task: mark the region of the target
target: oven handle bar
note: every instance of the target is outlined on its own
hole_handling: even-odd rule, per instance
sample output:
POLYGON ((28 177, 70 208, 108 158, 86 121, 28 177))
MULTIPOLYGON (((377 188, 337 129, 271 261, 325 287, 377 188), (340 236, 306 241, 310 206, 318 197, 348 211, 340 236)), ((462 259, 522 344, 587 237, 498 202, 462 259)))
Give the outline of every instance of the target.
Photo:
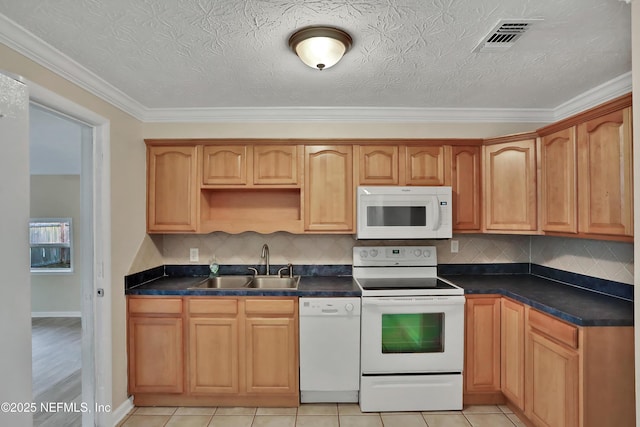
POLYGON ((465 301, 465 296, 434 296, 432 297, 402 298, 370 298, 364 297, 362 300, 362 306, 400 306, 431 305, 458 305, 456 304, 464 305, 465 301))

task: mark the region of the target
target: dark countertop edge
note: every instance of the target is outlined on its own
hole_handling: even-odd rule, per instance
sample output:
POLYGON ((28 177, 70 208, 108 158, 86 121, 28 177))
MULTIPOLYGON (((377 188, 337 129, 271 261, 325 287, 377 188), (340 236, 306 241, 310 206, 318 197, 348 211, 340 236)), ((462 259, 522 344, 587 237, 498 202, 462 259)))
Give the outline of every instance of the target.
POLYGON ((236 290, 214 290, 216 291, 186 289, 182 290, 138 290, 132 289, 127 292, 127 295, 143 295, 182 296, 267 296, 272 297, 285 296, 308 297, 361 297, 361 291, 347 290, 343 291, 333 290, 275 290, 258 291, 236 290))

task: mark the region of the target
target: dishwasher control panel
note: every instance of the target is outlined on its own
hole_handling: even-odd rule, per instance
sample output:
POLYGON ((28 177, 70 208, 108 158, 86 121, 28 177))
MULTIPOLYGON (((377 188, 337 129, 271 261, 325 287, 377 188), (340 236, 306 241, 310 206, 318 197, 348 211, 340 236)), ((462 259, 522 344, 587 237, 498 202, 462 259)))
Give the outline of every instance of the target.
POLYGON ((309 315, 316 316, 320 316, 324 315, 329 316, 333 315, 338 316, 359 316, 361 308, 360 298, 342 297, 336 297, 332 298, 300 298, 300 303, 299 310, 300 316, 309 315))

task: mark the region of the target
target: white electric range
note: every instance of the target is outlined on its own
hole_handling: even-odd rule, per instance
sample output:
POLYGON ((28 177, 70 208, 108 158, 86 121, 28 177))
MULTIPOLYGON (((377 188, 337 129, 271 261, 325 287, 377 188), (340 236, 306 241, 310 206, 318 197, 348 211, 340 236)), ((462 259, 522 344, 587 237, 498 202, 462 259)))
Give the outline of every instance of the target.
POLYGON ((437 276, 437 259, 436 248, 432 246, 370 246, 353 248, 353 276, 362 291, 361 334, 361 366, 360 407, 363 412, 400 411, 462 410, 462 385, 464 326, 464 290, 452 283, 437 276))

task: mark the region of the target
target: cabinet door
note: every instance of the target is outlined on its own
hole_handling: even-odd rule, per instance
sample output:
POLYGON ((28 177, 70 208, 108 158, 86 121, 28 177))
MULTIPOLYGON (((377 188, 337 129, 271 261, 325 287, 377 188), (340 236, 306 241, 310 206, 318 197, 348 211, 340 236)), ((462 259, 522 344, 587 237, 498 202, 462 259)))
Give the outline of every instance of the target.
POLYGON ((406 181, 407 185, 441 186, 445 184, 445 152, 443 146, 431 146, 427 147, 409 146, 406 149, 406 181))
POLYGON ((577 427, 579 423, 579 357, 577 351, 562 346, 531 330, 528 334, 527 363, 526 415, 538 426, 551 427, 577 427))
POLYGON ((453 146, 451 150, 452 154, 451 169, 451 180, 453 200, 453 230, 458 231, 481 230, 481 222, 480 218, 481 208, 480 202, 481 192, 480 166, 481 162, 481 147, 477 146, 453 146))
POLYGON ((359 146, 359 185, 398 185, 398 146, 359 146))
POLYGON ((589 121, 578 126, 578 175, 579 231, 586 233, 629 236, 633 235, 632 143, 631 136, 631 109, 627 108, 589 121))
POLYGON ((298 320, 297 298, 248 298, 245 302, 245 324, 246 336, 245 349, 246 389, 247 393, 285 394, 298 395, 298 320))
POLYGON ((183 337, 183 323, 181 318, 135 317, 130 317, 128 327, 129 393, 182 393, 184 388, 183 363, 184 342, 183 337))
POLYGON ((239 365, 238 318, 233 318, 190 318, 189 323, 189 361, 190 383, 189 389, 193 393, 239 393, 239 365))
POLYGON ((537 229, 536 200, 536 170, 535 139, 497 144, 484 147, 484 185, 485 227, 487 231, 533 231, 537 229))
POLYGON ((465 319, 465 344, 466 350, 465 354, 464 383, 465 393, 484 392, 500 392, 500 297, 488 296, 467 296, 465 319))
POLYGON ((249 150, 247 146, 204 146, 203 151, 203 184, 208 185, 246 185, 248 181, 247 178, 247 167, 249 160, 249 150))
POLYGON ((501 389, 506 398, 508 399, 520 409, 524 410, 524 403, 525 359, 524 354, 525 348, 525 311, 523 305, 503 297, 501 303, 501 389))
POLYGON ((197 159, 195 147, 180 147, 150 146, 147 150, 147 226, 148 232, 195 232, 197 227, 197 202, 198 198, 197 177, 197 159))
POLYGON ((576 163, 576 151, 575 128, 573 127, 546 136, 541 139, 541 194, 542 230, 573 233, 577 233, 577 220, 576 163))
POLYGON ((247 393, 263 393, 290 394, 297 393, 297 374, 298 366, 296 362, 297 344, 295 320, 287 317, 268 318, 247 318, 245 322, 246 334, 246 387, 247 393))
POLYGON ((270 145, 266 146, 258 145, 253 146, 253 157, 254 161, 253 172, 253 183, 259 185, 282 185, 286 184, 293 185, 298 184, 298 163, 297 146, 293 145, 270 145))
POLYGON ((352 146, 305 146, 305 187, 304 202, 305 230, 314 231, 332 231, 353 232, 353 205, 352 146))

